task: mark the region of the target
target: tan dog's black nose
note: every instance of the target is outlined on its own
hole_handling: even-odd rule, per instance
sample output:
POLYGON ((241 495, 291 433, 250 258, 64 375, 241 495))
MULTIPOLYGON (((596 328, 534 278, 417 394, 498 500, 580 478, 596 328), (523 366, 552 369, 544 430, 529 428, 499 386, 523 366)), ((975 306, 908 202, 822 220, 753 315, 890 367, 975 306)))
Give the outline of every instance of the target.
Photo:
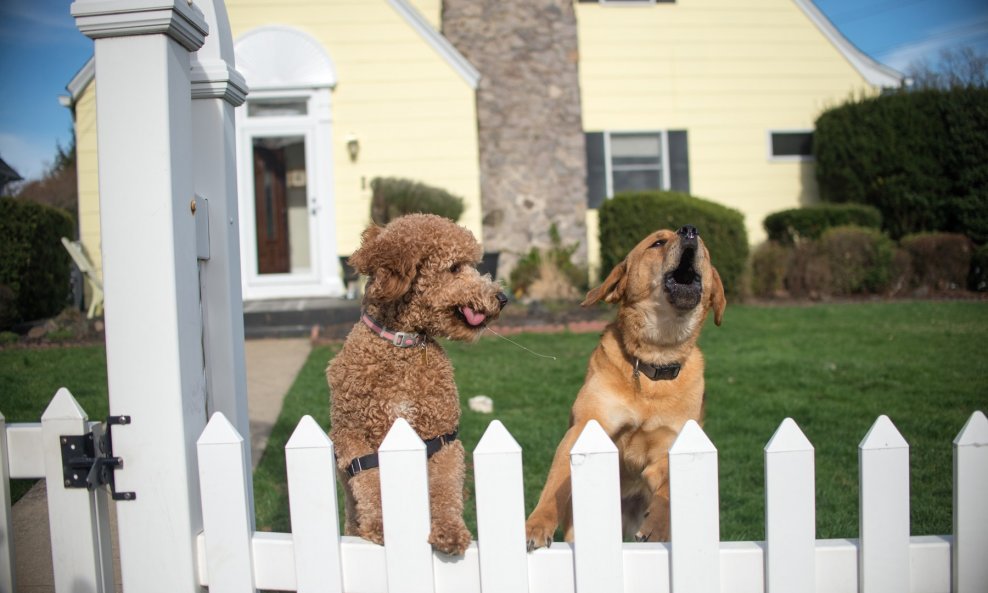
POLYGON ((500 308, 503 309, 508 302, 508 297, 502 292, 498 292, 496 295, 496 300, 497 298, 500 308))
POLYGON ((687 241, 695 243, 699 235, 698 231, 695 226, 689 225, 685 225, 677 231, 678 235, 687 241))

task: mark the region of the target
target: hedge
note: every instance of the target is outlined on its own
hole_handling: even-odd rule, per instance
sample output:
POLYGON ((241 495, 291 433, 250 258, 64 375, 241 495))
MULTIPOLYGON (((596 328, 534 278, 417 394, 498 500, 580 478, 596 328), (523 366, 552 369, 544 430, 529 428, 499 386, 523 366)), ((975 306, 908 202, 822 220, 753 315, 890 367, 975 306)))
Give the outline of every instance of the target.
POLYGON ((413 180, 389 177, 385 178, 377 177, 371 180, 370 186, 372 190, 371 217, 374 222, 382 226, 401 215, 413 213, 427 213, 436 214, 457 221, 464 211, 463 199, 450 193, 443 189, 430 186, 413 180))
POLYGON ((600 239, 602 274, 606 275, 616 265, 622 261, 629 251, 651 232, 664 228, 675 230, 689 223, 698 229, 724 284, 728 296, 740 296, 742 279, 748 255, 748 242, 743 216, 739 211, 681 192, 643 191, 619 194, 603 203, 599 210, 600 239))
POLYGON ((824 112, 816 121, 814 137, 815 169, 821 197, 824 201, 838 203, 849 202, 873 205, 881 211, 884 229, 895 239, 911 233, 926 231, 962 232, 980 244, 988 241, 988 88, 970 88, 903 92, 856 100, 824 112))
POLYGON ((817 240, 826 230, 834 227, 850 225, 880 229, 882 219, 880 211, 876 207, 860 204, 821 204, 810 207, 785 210, 771 214, 764 219, 763 224, 769 239, 785 245, 790 245, 802 240, 817 240))
POLYGON ((74 221, 67 211, 25 200, 3 197, 0 201, 0 286, 6 286, 6 298, 0 298, 5 310, 0 313, 0 320, 8 327, 19 322, 46 318, 59 312, 67 305, 70 289, 70 259, 59 239, 74 236, 74 221))

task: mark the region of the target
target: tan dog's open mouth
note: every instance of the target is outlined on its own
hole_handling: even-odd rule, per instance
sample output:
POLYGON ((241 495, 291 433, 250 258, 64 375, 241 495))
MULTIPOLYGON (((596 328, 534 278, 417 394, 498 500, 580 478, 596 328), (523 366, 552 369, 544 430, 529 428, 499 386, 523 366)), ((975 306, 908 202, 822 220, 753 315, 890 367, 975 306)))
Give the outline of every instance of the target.
POLYGON ((702 276, 697 269, 696 262, 698 251, 698 238, 699 234, 695 227, 687 225, 676 231, 680 239, 680 259, 676 268, 664 275, 664 285, 670 304, 681 310, 691 310, 698 306, 701 300, 703 291, 702 276))

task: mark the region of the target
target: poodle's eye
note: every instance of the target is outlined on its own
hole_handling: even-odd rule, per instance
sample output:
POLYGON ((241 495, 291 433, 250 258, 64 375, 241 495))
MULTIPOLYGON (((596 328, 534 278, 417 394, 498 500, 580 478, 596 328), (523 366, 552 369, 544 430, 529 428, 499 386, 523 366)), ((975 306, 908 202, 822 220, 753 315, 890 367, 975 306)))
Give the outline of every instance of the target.
POLYGON ((651 247, 662 247, 666 245, 668 240, 664 239, 658 239, 653 243, 651 247))
POLYGON ((453 274, 458 274, 461 270, 461 264, 459 263, 454 263, 449 269, 449 271, 453 274))

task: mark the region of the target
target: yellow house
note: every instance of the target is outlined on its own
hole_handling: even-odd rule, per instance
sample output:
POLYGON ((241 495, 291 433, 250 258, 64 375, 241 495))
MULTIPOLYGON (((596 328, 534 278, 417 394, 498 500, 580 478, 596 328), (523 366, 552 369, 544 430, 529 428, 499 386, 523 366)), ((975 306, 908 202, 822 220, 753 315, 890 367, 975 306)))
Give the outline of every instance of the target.
POLYGON ((811 150, 813 124, 820 112, 860 93, 872 94, 902 84, 902 75, 868 58, 843 37, 810 0, 620 0, 580 0, 577 6, 580 47, 580 78, 584 129, 587 133, 589 207, 588 226, 591 235, 596 225, 596 206, 617 191, 658 187, 686 191, 742 211, 750 240, 757 243, 765 238, 761 222, 771 212, 810 204, 818 200, 811 150))
MULTIPOLYGON (((464 196, 467 208, 460 221, 482 240, 483 219, 476 99, 482 74, 441 33, 443 0, 326 0, 318 3, 226 0, 238 68, 251 90, 237 117, 243 292, 245 300, 342 295, 340 260, 354 250, 369 219, 370 180, 379 176, 408 177, 464 196)), ((902 75, 871 60, 851 45, 808 0, 580 0, 575 3, 579 53, 579 91, 587 161, 587 247, 591 267, 597 262, 596 207, 619 190, 650 188, 681 189, 743 211, 751 241, 762 240, 761 220, 770 212, 814 202, 818 198, 810 150, 814 121, 821 111, 853 95, 901 86, 902 75)), ((81 240, 99 269, 99 215, 93 71, 91 62, 67 85, 76 122, 81 240)), ((505 0, 501 7, 524 8, 524 0, 505 0)))
MULTIPOLYGON (((360 233, 370 221, 370 181, 377 176, 406 177, 439 187, 464 198, 466 209, 459 222, 480 236, 480 195, 474 94, 479 74, 438 32, 439 0, 332 1, 313 4, 227 0, 227 7, 234 39, 237 68, 245 77, 250 90, 247 103, 237 110, 238 172, 243 293, 245 300, 343 295, 340 256, 349 255, 359 244, 360 233)), ((79 173, 80 239, 100 270, 99 211, 93 70, 91 62, 68 85, 75 114, 79 173)))

